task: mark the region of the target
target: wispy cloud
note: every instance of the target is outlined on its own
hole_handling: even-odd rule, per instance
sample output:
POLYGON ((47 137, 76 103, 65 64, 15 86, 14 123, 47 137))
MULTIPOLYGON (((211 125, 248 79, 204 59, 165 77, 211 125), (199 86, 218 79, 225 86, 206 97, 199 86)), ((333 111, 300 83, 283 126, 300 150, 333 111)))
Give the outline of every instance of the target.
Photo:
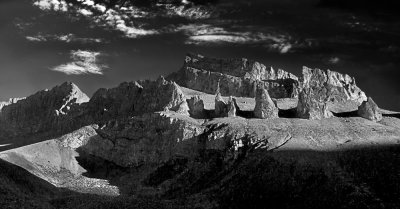
POLYGON ((28 41, 37 42, 54 41, 58 41, 68 43, 74 42, 85 43, 99 43, 104 42, 102 39, 98 38, 91 38, 77 37, 76 35, 69 33, 71 34, 63 34, 59 35, 49 34, 44 34, 40 33, 38 34, 29 36, 25 36, 28 41))
POLYGON ((252 32, 234 31, 230 31, 222 27, 216 27, 211 25, 205 24, 191 24, 187 25, 183 25, 175 29, 174 32, 182 32, 189 37, 185 43, 190 44, 202 45, 211 44, 260 44, 271 50, 276 50, 282 53, 288 53, 292 49, 292 45, 290 42, 289 37, 281 34, 275 33, 252 32))
POLYGON ((78 51, 71 51, 71 56, 72 62, 66 64, 60 65, 51 70, 56 71, 64 73, 68 75, 94 74, 101 75, 102 75, 105 66, 97 64, 97 58, 100 54, 100 52, 85 51, 81 50, 76 50, 78 51))

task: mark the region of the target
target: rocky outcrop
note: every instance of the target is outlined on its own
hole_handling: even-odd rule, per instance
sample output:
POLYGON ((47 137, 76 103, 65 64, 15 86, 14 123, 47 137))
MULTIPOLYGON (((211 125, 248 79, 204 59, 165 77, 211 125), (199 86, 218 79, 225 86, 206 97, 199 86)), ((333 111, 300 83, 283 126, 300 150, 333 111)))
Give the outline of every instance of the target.
POLYGON ((362 101, 366 100, 366 96, 364 92, 356 86, 355 79, 346 74, 342 74, 329 70, 325 71, 318 69, 312 69, 305 67, 303 67, 302 89, 299 95, 299 99, 297 109, 297 114, 299 118, 316 119, 328 118, 332 116, 332 112, 338 113, 343 112, 350 112, 355 110, 362 101))
POLYGON ((226 117, 227 115, 227 105, 225 101, 224 100, 221 95, 220 90, 218 87, 216 92, 215 99, 215 107, 214 109, 215 117, 226 117))
POLYGON ((140 81, 120 84, 118 87, 109 89, 99 89, 90 100, 75 84, 69 83, 65 83, 50 90, 41 91, 27 98, 16 103, 4 107, 0 115, 0 119, 1 137, 6 137, 11 138, 15 137, 32 136, 36 134, 44 134, 45 137, 66 133, 86 125, 99 123, 102 124, 110 120, 122 117, 127 117, 160 111, 172 111, 189 116, 189 108, 184 95, 180 88, 176 83, 167 81, 162 77, 154 81, 140 81))
POLYGON ((188 114, 188 107, 182 91, 176 83, 165 80, 163 76, 154 81, 140 81, 120 84, 118 87, 109 89, 101 89, 96 92, 88 104, 87 110, 89 115, 93 117, 93 121, 105 121, 117 118, 143 114, 144 113, 160 111, 176 111, 184 114, 188 114))
POLYGON ((147 112, 164 111, 178 111, 183 104, 181 103, 186 103, 185 97, 182 91, 179 86, 175 82, 167 81, 162 76, 155 81, 143 81, 139 83, 143 86, 143 90, 137 100, 135 104, 135 111, 139 113, 147 112))
POLYGON ((192 97, 189 99, 187 101, 189 108, 189 113, 191 117, 196 118, 205 118, 206 116, 205 110, 204 107, 204 101, 199 97, 201 96, 195 95, 197 96, 192 97))
POLYGON ((298 105, 296 109, 298 118, 302 118, 314 120, 317 119, 329 118, 333 116, 332 112, 328 110, 328 108, 326 98, 326 92, 320 92, 316 89, 310 88, 305 88, 300 92, 299 96, 299 100, 298 105))
POLYGON ((237 113, 236 115, 237 109, 237 105, 234 98, 232 96, 230 97, 229 98, 227 105, 227 116, 230 117, 236 117, 237 113))
POLYGON ((258 88, 257 91, 255 99, 256 103, 254 111, 254 116, 257 118, 265 119, 269 119, 278 118, 278 113, 279 111, 276 105, 272 100, 269 95, 267 90, 263 88, 258 88))
POLYGON ((44 90, 17 102, 4 107, 0 115, 1 136, 6 137, 25 136, 45 132, 49 132, 52 134, 64 132, 73 130, 76 126, 71 118, 71 114, 80 104, 88 102, 89 99, 74 83, 66 82, 59 86, 57 86, 50 90, 44 90))
POLYGON ((172 112, 159 112, 155 113, 146 113, 142 115, 129 118, 114 120, 110 121, 103 127, 96 132, 100 135, 91 139, 86 146, 82 147, 82 150, 87 153, 110 161, 125 167, 164 162, 175 156, 181 156, 191 158, 198 155, 198 136, 204 131, 200 123, 190 117, 172 112))
POLYGON ((169 76, 167 78, 175 81, 180 85, 189 88, 207 93, 214 93, 217 89, 218 81, 220 84, 221 95, 228 96, 255 97, 256 86, 262 86, 269 90, 271 97, 278 98, 297 97, 298 80, 297 77, 292 74, 279 69, 268 68, 264 65, 258 62, 248 60, 244 58, 242 59, 227 59, 209 58, 201 55, 187 54, 184 65, 180 71, 169 76))
POLYGON ((137 99, 143 91, 143 87, 137 82, 125 82, 116 87, 108 89, 102 88, 96 91, 90 100, 86 108, 86 115, 90 116, 92 121, 101 121, 119 117, 121 115, 127 115, 125 116, 133 115, 135 111, 135 104, 137 101, 137 99))
POLYGON ((368 100, 363 102, 359 107, 357 112, 359 116, 372 121, 381 121, 383 117, 382 118, 382 113, 381 113, 379 108, 376 103, 375 103, 371 97, 368 97, 368 100))

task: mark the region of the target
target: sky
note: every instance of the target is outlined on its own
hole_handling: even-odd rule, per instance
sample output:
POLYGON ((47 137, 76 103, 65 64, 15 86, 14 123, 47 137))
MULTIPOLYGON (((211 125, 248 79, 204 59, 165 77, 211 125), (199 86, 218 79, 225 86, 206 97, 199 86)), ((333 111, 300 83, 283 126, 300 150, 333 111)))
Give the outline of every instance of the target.
POLYGON ((381 106, 388 109, 400 110, 400 88, 398 83, 400 60, 400 30, 398 17, 386 14, 377 16, 367 13, 316 7, 314 0, 293 1, 289 0, 283 1, 272 0, 266 1, 221 1, 217 4, 204 6, 194 5, 187 1, 175 5, 167 4, 155 5, 151 8, 128 5, 109 8, 100 1, 78 0, 71 4, 64 0, 0 0, 0 102, 15 97, 24 97, 46 88, 51 88, 66 81, 72 81, 90 96, 98 89, 102 87, 110 88, 122 82, 143 79, 151 79, 179 70, 182 65, 187 52, 200 53, 207 56, 222 57, 244 57, 261 62, 268 66, 280 68, 300 76, 302 66, 335 70, 355 77, 358 85, 381 106))

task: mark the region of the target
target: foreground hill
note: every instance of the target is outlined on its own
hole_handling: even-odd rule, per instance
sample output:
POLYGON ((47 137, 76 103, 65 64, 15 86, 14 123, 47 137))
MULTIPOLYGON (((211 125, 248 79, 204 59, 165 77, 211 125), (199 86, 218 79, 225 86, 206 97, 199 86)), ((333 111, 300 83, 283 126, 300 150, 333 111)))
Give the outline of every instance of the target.
POLYGON ((155 81, 125 82, 114 88, 98 90, 90 100, 74 84, 68 83, 4 106, 0 115, 0 138, 2 143, 11 145, 1 147, 0 158, 19 166, 53 185, 51 191, 56 188, 63 188, 74 191, 72 197, 63 195, 51 197, 48 203, 52 206, 69 208, 76 204, 93 208, 109 206, 127 208, 135 206, 143 207, 206 208, 395 208, 400 206, 399 196, 399 170, 400 120, 397 113, 380 109, 357 85, 351 76, 327 70, 303 68, 303 75, 298 77, 281 70, 268 69, 262 64, 244 59, 221 59, 189 54, 181 70, 165 78, 161 77, 155 81))

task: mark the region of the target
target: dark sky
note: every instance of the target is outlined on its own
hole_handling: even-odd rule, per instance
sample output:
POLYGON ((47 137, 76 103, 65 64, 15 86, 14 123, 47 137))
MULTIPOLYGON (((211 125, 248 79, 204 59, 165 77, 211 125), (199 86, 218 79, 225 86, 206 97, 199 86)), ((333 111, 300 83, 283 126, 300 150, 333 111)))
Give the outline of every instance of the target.
POLYGON ((25 0, 0 0, 0 101, 13 97, 27 96, 39 90, 49 88, 67 81, 72 81, 90 96, 100 87, 113 87, 124 81, 143 79, 153 79, 160 75, 179 70, 183 62, 186 52, 194 52, 217 57, 245 57, 300 75, 302 65, 338 71, 355 77, 358 85, 382 107, 400 111, 400 85, 398 84, 400 60, 400 22, 397 16, 384 12, 372 14, 368 11, 356 11, 315 7, 316 1, 312 0, 298 1, 232 1, 222 1, 213 7, 203 7, 199 10, 189 10, 190 6, 172 8, 141 8, 139 12, 117 8, 107 16, 101 12, 102 7, 96 7, 87 0, 88 5, 71 5, 67 11, 63 11, 62 4, 55 9, 53 5, 47 8, 46 0, 37 1, 25 0))

